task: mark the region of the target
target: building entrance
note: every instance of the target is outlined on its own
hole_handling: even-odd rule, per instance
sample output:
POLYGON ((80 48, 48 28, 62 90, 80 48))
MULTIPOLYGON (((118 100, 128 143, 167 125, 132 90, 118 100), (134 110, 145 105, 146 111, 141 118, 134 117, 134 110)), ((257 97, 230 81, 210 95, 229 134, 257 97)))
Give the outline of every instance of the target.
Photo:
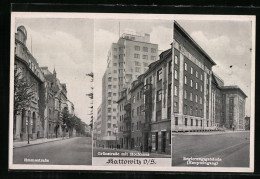
POLYGON ((162 139, 161 138, 162 142, 162 147, 161 145, 162 149, 161 147, 161 152, 165 152, 166 150, 166 131, 162 131, 162 137, 161 135, 162 139))

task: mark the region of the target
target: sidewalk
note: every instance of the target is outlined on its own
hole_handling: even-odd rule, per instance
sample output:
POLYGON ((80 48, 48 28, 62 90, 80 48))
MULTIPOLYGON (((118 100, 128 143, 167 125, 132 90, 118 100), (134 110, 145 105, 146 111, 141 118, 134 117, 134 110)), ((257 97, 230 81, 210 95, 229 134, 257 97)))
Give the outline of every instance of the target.
MULTIPOLYGON (((27 140, 25 141, 14 141, 13 144, 13 148, 17 148, 24 147, 28 146, 41 144, 44 143, 56 141, 60 140, 64 140, 63 139, 62 137, 58 138, 54 138, 50 139, 44 138, 34 140, 30 140, 29 145, 27 140)), ((69 137, 64 137, 64 139, 66 139, 69 137)))
POLYGON ((221 134, 234 133, 247 133, 247 132, 249 133, 250 131, 239 131, 228 130, 224 131, 218 131, 202 132, 177 132, 179 133, 175 132, 171 134, 173 135, 217 135, 221 134))

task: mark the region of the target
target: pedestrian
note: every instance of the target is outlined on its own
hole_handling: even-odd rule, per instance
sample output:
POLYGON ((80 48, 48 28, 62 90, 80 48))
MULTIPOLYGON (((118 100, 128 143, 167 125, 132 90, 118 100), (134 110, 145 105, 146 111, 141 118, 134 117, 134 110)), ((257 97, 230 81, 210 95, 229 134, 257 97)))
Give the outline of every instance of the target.
POLYGON ((143 148, 142 143, 140 147, 141 153, 143 152, 143 148))
POLYGON ((234 125, 233 127, 233 133, 234 131, 234 125))

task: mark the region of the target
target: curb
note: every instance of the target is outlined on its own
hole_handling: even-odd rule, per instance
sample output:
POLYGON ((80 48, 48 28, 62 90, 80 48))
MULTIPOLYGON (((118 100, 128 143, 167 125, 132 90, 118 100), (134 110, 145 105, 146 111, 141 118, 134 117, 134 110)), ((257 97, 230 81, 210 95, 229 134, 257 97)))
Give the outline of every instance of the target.
MULTIPOLYGON (((21 146, 13 147, 13 149, 20 148, 27 147, 35 145, 39 145, 45 143, 53 142, 62 140, 64 139, 60 139, 56 140, 48 141, 45 142, 32 144, 26 145, 21 146)), ((66 139, 70 139, 72 138, 68 138, 66 139)))
POLYGON ((242 133, 246 133, 249 131, 238 131, 240 132, 236 131, 234 132, 227 132, 213 133, 205 133, 207 132, 203 133, 199 133, 193 132, 195 133, 187 133, 189 132, 183 133, 174 133, 171 135, 180 135, 195 136, 199 136, 210 135, 214 135, 227 134, 242 133))

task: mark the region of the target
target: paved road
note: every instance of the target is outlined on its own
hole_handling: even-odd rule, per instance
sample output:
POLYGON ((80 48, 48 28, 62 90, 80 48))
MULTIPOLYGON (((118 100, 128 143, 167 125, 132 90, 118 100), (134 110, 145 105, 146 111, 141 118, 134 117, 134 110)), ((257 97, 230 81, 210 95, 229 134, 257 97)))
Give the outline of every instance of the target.
MULTIPOLYGON (((218 163, 217 167, 249 167, 249 147, 250 141, 249 136, 249 132, 242 132, 238 133, 230 133, 215 135, 198 135, 194 136, 190 135, 174 135, 173 140, 173 149, 172 158, 173 166, 197 166, 193 164, 187 165, 187 162, 183 160, 183 157, 201 157, 210 158, 211 157, 218 158, 218 157, 223 160, 218 163)), ((198 166, 208 166, 203 164, 198 166)))
POLYGON ((92 165, 92 141, 90 137, 77 137, 74 138, 45 143, 37 145, 30 146, 18 148, 13 149, 13 154, 14 164, 38 164, 45 165, 43 164, 66 165, 92 165), (25 158, 30 159, 46 159, 50 162, 25 162, 24 160, 25 158))

